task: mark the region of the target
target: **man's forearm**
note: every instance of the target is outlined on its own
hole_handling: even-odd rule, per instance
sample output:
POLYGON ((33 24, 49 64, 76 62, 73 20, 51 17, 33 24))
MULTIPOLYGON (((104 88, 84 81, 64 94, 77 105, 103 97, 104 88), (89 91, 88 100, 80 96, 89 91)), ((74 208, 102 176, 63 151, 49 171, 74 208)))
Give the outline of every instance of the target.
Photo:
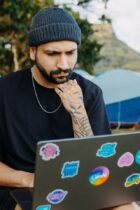
POLYGON ((74 132, 74 136, 77 137, 81 137, 92 136, 93 134, 93 133, 88 117, 85 109, 84 106, 82 106, 77 109, 73 110, 73 112, 71 113, 73 128, 74 132))
POLYGON ((12 168, 1 162, 0 163, 0 186, 15 187, 32 187, 33 185, 33 183, 34 175, 31 173, 23 171, 19 171, 12 168))

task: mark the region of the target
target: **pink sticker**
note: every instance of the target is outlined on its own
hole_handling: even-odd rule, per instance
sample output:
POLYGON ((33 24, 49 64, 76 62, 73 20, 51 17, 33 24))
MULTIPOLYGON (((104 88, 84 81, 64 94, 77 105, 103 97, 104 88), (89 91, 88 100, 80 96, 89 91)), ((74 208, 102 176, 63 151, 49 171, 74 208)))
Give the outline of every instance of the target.
POLYGON ((127 167, 133 164, 134 160, 134 157, 132 153, 128 152, 127 152, 123 154, 119 159, 117 163, 118 166, 121 167, 127 167))
POLYGON ((50 143, 48 143, 44 145, 40 148, 40 153, 39 153, 41 156, 43 160, 48 161, 51 159, 55 159, 58 155, 59 157, 60 152, 59 148, 56 144, 50 143))

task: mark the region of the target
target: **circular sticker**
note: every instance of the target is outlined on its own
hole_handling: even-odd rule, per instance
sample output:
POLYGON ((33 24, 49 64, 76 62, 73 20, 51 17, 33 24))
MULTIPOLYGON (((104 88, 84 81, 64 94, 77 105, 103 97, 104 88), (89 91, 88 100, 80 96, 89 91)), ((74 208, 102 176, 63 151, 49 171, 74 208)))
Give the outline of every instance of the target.
POLYGON ((89 181, 92 185, 97 186, 102 184, 107 181, 107 180, 109 177, 109 170, 108 168, 104 166, 99 166, 101 167, 98 167, 94 169, 90 172, 89 179, 89 181))
POLYGON ((135 160, 138 165, 140 165, 140 150, 138 150, 135 157, 135 160))

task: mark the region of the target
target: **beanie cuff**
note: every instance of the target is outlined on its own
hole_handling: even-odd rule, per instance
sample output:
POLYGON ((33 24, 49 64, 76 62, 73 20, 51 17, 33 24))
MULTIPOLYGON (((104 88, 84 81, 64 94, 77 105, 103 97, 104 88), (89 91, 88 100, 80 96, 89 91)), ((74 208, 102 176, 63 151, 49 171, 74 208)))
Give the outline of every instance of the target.
POLYGON ((80 28, 76 27, 78 26, 70 23, 52 23, 54 24, 39 26, 41 27, 34 28, 32 31, 32 27, 29 33, 29 45, 30 47, 35 46, 46 43, 53 41, 57 41, 68 40, 76 42, 79 46, 81 43, 81 32, 80 28))

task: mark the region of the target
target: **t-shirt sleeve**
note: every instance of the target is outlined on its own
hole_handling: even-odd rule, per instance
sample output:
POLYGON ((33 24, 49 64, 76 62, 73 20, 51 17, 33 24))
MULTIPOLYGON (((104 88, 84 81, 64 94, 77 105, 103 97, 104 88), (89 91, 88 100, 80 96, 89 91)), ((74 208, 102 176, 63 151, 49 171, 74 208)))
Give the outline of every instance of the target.
POLYGON ((3 159, 3 147, 2 144, 3 146, 2 141, 1 132, 0 135, 0 163, 3 159))
POLYGON ((2 106, 3 108, 2 101, 1 92, 2 90, 0 86, 0 162, 4 159, 3 155, 4 157, 3 153, 4 155, 3 141, 2 131, 3 127, 2 128, 3 123, 2 125, 3 121, 3 110, 2 106))
POLYGON ((89 107, 87 112, 88 114, 89 119, 94 135, 100 135, 111 134, 111 130, 109 124, 106 110, 103 97, 102 90, 98 87, 93 95, 93 97, 92 95, 89 102, 88 100, 89 107))

